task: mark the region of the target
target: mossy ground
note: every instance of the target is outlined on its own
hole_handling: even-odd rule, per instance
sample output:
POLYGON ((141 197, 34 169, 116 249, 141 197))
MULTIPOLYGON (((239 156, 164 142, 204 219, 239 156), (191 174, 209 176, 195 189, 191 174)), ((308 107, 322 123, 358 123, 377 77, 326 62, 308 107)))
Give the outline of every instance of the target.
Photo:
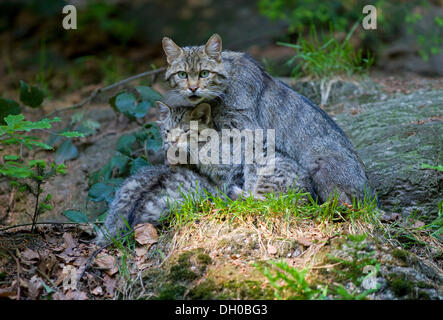
POLYGON ((409 284, 389 276, 389 270, 419 263, 410 257, 414 255, 400 247, 394 248, 392 240, 385 238, 383 234, 388 234, 377 218, 377 211, 374 207, 342 205, 332 201, 321 206, 299 200, 303 198, 291 193, 285 197, 271 196, 265 201, 242 200, 226 203, 222 199, 209 201, 202 199, 185 204, 167 220, 163 226, 159 243, 151 249, 153 263, 151 267, 137 274, 143 285, 143 291, 137 281, 133 281, 132 296, 143 299, 322 299, 376 299, 391 294, 393 298, 407 298, 412 286, 414 299, 435 297, 435 285, 429 290, 429 280, 415 281, 409 284), (368 272, 365 268, 377 269, 374 275, 380 285, 376 290, 368 290, 364 284, 368 272), (428 288, 417 291, 420 286, 428 288))

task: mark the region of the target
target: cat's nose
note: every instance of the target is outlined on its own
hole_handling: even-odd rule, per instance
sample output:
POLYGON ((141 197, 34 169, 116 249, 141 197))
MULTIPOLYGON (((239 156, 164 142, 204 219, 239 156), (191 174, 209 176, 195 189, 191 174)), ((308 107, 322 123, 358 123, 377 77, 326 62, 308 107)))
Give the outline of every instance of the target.
POLYGON ((196 85, 191 85, 190 87, 189 85, 189 90, 194 93, 198 90, 199 87, 196 85))

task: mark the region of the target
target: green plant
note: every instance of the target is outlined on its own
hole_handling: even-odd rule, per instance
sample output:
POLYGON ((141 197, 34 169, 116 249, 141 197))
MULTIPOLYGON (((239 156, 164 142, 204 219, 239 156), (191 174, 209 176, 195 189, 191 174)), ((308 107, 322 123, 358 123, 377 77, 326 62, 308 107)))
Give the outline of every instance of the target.
POLYGON ((330 79, 334 77, 343 75, 350 76, 364 72, 372 65, 373 61, 369 54, 367 58, 363 58, 361 49, 357 51, 350 44, 349 40, 358 25, 356 23, 342 42, 336 39, 331 28, 329 35, 318 36, 315 27, 310 30, 309 38, 307 39, 300 37, 296 44, 281 42, 277 42, 277 44, 295 49, 297 54, 287 62, 291 66, 297 61, 298 63, 293 67, 292 76, 297 77, 307 76, 316 79, 330 79))
MULTIPOLYGON (((399 33, 405 26, 408 34, 413 35, 419 49, 419 53, 423 60, 427 61, 431 55, 438 54, 441 49, 443 30, 443 19, 437 16, 427 24, 419 23, 424 20, 426 11, 432 10, 429 0, 395 1, 379 0, 372 3, 377 9, 377 20, 379 26, 375 32, 362 32, 360 38, 374 50, 379 48, 383 42, 389 42, 397 38, 399 33)), ((341 32, 345 31, 362 18, 362 9, 364 5, 361 1, 353 0, 345 1, 335 0, 319 2, 312 0, 259 0, 258 5, 260 13, 272 20, 282 21, 288 25, 288 33, 301 35, 307 32, 308 28, 315 26, 320 30, 326 30, 330 25, 337 31, 341 32)))
POLYGON ((350 21, 357 21, 361 13, 361 8, 359 2, 354 0, 344 2, 339 0, 325 1, 321 2, 313 0, 261 0, 257 3, 261 14, 273 20, 281 20, 288 24, 288 31, 291 33, 296 32, 301 33, 305 31, 307 27, 315 25, 321 28, 327 28, 331 23, 336 30, 342 31, 349 27, 350 21))
POLYGON ((286 299, 290 300, 294 299, 298 300, 302 300, 325 299, 328 288, 327 286, 319 286, 317 287, 310 284, 306 279, 307 274, 309 270, 308 269, 300 270, 290 266, 284 261, 272 261, 266 266, 256 265, 268 279, 271 285, 275 289, 274 294, 277 299, 286 299))
MULTIPOLYGON (((58 165, 54 162, 47 163, 44 159, 25 159, 23 155, 23 147, 31 150, 36 149, 53 150, 53 147, 40 141, 38 137, 28 134, 29 132, 42 131, 48 131, 54 122, 59 122, 60 118, 48 119, 43 119, 35 122, 27 121, 21 113, 22 106, 13 100, 1 98, 0 102, 5 108, 3 109, 1 121, 5 125, 0 125, 0 148, 3 149, 7 148, 9 154, 4 154, 1 160, 0 167, 0 175, 7 177, 10 181, 11 186, 16 188, 21 191, 30 193, 35 199, 33 214, 26 213, 32 217, 32 226, 31 231, 34 231, 38 216, 44 212, 53 208, 50 204, 51 196, 49 193, 42 201, 42 196, 43 192, 42 185, 51 178, 58 174, 65 174, 65 165, 62 163, 58 165)), ((21 81, 20 88, 20 99, 22 103, 31 107, 36 108, 40 106, 44 98, 43 93, 36 87, 29 87, 25 82, 21 81)), ((65 131, 58 134, 61 138, 66 139, 83 136, 80 132, 65 131)))
MULTIPOLYGON (((95 202, 100 202, 104 201, 109 205, 113 198, 116 190, 126 177, 134 173, 142 167, 151 165, 148 159, 149 155, 159 152, 162 147, 163 143, 158 126, 154 121, 143 125, 138 130, 122 135, 117 142, 117 146, 111 159, 100 169, 90 174, 89 179, 90 188, 88 194, 88 200, 95 202)), ((161 100, 162 96, 158 92, 147 86, 136 86, 134 92, 121 92, 112 97, 109 102, 112 108, 118 113, 124 114, 131 121, 137 121, 144 117, 157 100, 161 100)), ((90 122, 83 120, 83 114, 77 114, 72 119, 73 123, 77 123, 76 130, 88 134, 92 134, 99 124, 94 122, 90 122)), ((76 215, 68 218, 74 221, 80 216, 76 215)), ((87 215, 82 212, 82 220, 87 215)))

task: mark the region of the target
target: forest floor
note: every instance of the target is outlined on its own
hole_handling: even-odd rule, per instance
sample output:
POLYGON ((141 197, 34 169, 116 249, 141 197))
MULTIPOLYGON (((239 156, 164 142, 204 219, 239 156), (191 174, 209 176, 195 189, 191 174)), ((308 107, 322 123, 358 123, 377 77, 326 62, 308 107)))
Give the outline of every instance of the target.
MULTIPOLYGON (((273 299, 277 298, 332 299, 442 299, 442 240, 432 236, 420 220, 396 220, 382 223, 373 211, 355 219, 349 217, 363 209, 328 203, 314 208, 304 204, 275 207, 279 200, 269 199, 247 208, 237 204, 243 210, 241 215, 232 214, 231 207, 216 207, 203 203, 194 207, 197 219, 185 224, 168 223, 156 228, 148 224, 136 227, 134 239, 125 244, 120 241, 101 250, 95 259, 87 261, 99 248, 92 243, 94 232, 92 224, 40 224, 35 234, 31 235, 29 225, 0 231, 0 297, 15 299, 225 299, 273 299), (321 213, 329 211, 329 218, 323 219, 292 217, 293 212, 321 213), (406 246, 398 238, 413 236, 421 242, 406 246), (378 285, 377 290, 371 290, 371 278, 378 285)), ((102 211, 99 204, 87 202, 89 175, 103 166, 110 158, 120 136, 137 128, 140 124, 118 115, 109 107, 107 95, 82 108, 86 118, 99 122, 101 126, 94 135, 76 140, 76 145, 81 152, 78 158, 67 162, 67 176, 56 178, 43 187, 53 195, 52 202, 54 209, 38 218, 42 222, 68 222, 60 213, 68 209, 85 209, 92 218, 102 211)), ((410 74, 391 76, 376 71, 371 77, 385 95, 410 93, 419 90, 443 89, 443 79, 433 79, 410 74)), ((5 227, 30 222, 24 212, 33 205, 33 199, 10 190, 6 182, 0 182, 0 222, 5 227)), ((41 110, 24 110, 25 118, 35 120, 57 109, 77 103, 99 86, 91 85, 80 90, 46 101, 41 110)), ((62 112, 63 125, 69 124, 77 109, 62 112)), ((156 120, 156 111, 153 107, 142 121, 156 120)), ((15 98, 16 90, 9 89, 6 93, 10 98, 15 98)), ((160 93, 165 89, 161 82, 154 86, 160 93)), ((41 151, 49 161, 54 156, 50 153, 41 151)), ((333 105, 326 110, 335 110, 333 105)))

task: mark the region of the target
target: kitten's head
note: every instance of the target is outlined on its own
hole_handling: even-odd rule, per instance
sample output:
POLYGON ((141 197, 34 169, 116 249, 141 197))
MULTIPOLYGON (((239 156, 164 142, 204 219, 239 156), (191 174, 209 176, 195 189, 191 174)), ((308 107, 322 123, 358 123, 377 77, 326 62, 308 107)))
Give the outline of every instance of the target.
POLYGON ((201 103, 192 109, 185 107, 170 107, 163 102, 157 101, 157 105, 160 112, 160 128, 164 144, 165 150, 173 146, 186 151, 189 152, 190 139, 195 137, 191 133, 190 121, 197 121, 198 125, 198 133, 205 129, 213 128, 213 123, 211 113, 211 106, 207 103, 201 103))
POLYGON ((162 42, 164 51, 166 55, 168 66, 165 76, 166 80, 169 81, 171 88, 187 99, 192 105, 196 105, 204 101, 209 101, 217 97, 221 96, 225 88, 227 75, 223 66, 221 55, 222 51, 222 40, 218 34, 213 34, 204 46, 180 47, 173 42, 170 38, 165 37, 162 42))

